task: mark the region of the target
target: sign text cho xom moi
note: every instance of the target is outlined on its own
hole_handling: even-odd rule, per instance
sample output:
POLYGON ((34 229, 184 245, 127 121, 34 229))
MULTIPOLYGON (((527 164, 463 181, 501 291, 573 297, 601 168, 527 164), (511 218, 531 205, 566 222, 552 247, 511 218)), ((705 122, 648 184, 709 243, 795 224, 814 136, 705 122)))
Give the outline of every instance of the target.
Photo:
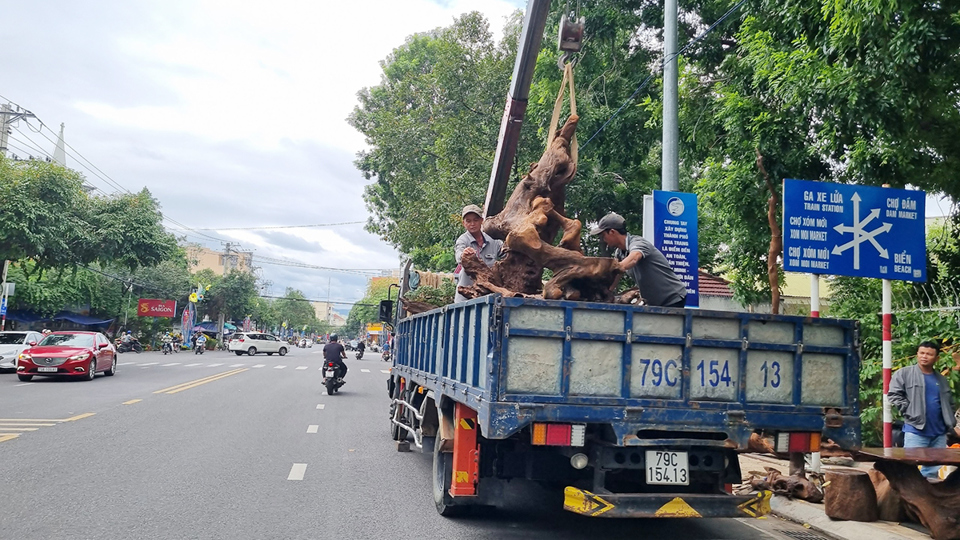
POLYGON ((925 220, 925 192, 921 191, 785 179, 783 197, 784 270, 825 275, 839 275, 922 282, 926 280, 925 220))

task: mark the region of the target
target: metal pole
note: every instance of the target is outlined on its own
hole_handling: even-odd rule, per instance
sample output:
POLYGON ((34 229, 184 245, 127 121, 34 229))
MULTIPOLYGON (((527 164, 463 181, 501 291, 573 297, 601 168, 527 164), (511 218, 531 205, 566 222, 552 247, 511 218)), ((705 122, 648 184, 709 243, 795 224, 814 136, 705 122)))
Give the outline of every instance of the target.
POLYGON ((883 371, 883 440, 884 448, 893 448, 892 424, 893 420, 891 406, 889 399, 889 390, 892 368, 892 284, 891 280, 883 279, 882 284, 882 339, 883 371))
POLYGON ((678 147, 679 139, 678 116, 678 80, 677 29, 678 13, 677 0, 665 0, 664 13, 664 67, 663 90, 663 123, 662 146, 662 190, 667 191, 675 191, 679 190, 678 179, 679 156, 678 147))
MULTIPOLYGON (((7 275, 10 262, 9 260, 5 260, 3 264, 2 275, 2 279, 0 279, 0 302, 8 309, 6 305, 8 301, 7 286, 7 275)), ((6 309, 0 319, 0 331, 5 330, 6 309)))

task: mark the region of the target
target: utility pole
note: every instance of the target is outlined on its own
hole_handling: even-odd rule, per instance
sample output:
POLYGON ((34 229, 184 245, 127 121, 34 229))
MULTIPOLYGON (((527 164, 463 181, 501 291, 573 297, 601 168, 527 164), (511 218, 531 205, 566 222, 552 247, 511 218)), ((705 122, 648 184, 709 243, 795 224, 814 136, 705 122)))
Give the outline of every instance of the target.
POLYGON ((5 157, 8 150, 7 146, 8 142, 8 136, 10 132, 10 128, 14 123, 22 118, 36 118, 34 114, 29 111, 22 109, 18 106, 14 109, 8 104, 2 104, 0 107, 0 155, 5 157))
POLYGON ((662 145, 662 190, 667 191, 679 191, 678 177, 679 157, 678 147, 679 139, 678 116, 678 76, 677 31, 678 13, 677 0, 665 0, 664 10, 664 67, 663 90, 663 122, 662 145))
POLYGON ((223 262, 224 270, 223 275, 227 276, 231 269, 232 264, 231 247, 232 243, 228 242, 225 245, 225 250, 223 258, 223 262))

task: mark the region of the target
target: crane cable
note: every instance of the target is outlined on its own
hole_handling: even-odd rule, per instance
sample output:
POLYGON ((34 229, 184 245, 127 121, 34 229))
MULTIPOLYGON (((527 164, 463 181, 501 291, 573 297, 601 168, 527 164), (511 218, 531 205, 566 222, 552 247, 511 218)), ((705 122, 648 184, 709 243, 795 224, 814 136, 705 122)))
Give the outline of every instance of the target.
MULTIPOLYGON (((577 115, 576 101, 573 69, 573 65, 570 61, 564 64, 563 76, 558 94, 555 104, 548 131, 547 147, 549 147, 553 140, 556 138, 558 125, 566 89, 569 85, 570 103, 570 115, 573 116, 577 115)), ((575 131, 570 142, 570 149, 571 159, 576 167, 578 160, 578 144, 575 131)))

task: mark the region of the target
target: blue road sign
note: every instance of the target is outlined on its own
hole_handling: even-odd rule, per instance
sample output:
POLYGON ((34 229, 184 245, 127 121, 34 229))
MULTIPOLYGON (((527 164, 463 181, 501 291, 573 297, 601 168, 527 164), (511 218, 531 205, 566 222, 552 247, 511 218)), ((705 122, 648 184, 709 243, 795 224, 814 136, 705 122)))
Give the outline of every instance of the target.
POLYGON ((699 307, 698 252, 698 211, 696 194, 654 190, 653 195, 653 220, 654 244, 664 255, 668 262, 687 289, 686 307, 699 307))
POLYGON ((786 179, 784 183, 783 200, 784 270, 825 275, 838 275, 926 282, 925 217, 925 192, 920 191, 786 179))
POLYGON ((4 298, 0 298, 0 316, 2 316, 6 315, 7 311, 7 304, 5 296, 4 298))

